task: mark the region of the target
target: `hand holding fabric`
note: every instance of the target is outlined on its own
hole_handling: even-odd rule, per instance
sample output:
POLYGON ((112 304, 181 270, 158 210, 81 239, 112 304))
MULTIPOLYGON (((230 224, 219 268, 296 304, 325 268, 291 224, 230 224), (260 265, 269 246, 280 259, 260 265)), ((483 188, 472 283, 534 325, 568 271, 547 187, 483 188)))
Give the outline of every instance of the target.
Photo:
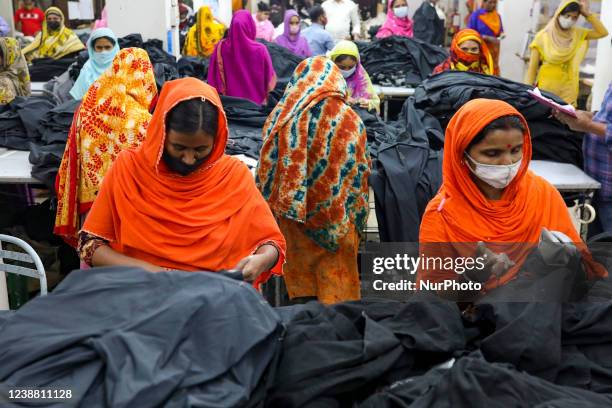
POLYGON ((242 272, 245 281, 251 282, 256 280, 262 273, 272 269, 278 260, 279 254, 277 249, 272 245, 262 245, 256 252, 255 254, 245 257, 238 263, 234 269, 242 272))

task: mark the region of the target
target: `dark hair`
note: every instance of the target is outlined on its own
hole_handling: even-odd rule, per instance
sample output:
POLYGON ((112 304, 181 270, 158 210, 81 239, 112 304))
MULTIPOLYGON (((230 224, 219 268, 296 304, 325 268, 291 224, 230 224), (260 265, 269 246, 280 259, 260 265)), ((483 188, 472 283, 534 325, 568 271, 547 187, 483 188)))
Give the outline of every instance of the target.
POLYGON ((95 47, 96 42, 101 39, 105 39, 111 42, 112 45, 114 46, 116 42, 115 41, 113 38, 107 36, 103 36, 103 37, 96 38, 93 42, 92 46, 93 45, 95 47))
POLYGON ((479 143, 491 132, 498 130, 508 130, 515 129, 519 130, 524 133, 526 129, 522 121, 519 116, 515 115, 507 115, 496 119, 483 128, 480 132, 470 143, 466 149, 466 151, 471 149, 475 145, 479 143))
POLYGON ((346 54, 342 54, 340 55, 339 55, 334 58, 334 62, 341 61, 342 61, 348 58, 352 59, 353 61, 357 61, 357 58, 351 55, 346 54))
POLYGON ((260 2, 257 4, 257 8, 259 12, 270 12, 270 8, 268 4, 264 2, 260 2))
POLYGON ((312 23, 315 23, 319 21, 320 17, 324 15, 325 11, 322 6, 317 4, 318 5, 313 6, 309 11, 309 16, 311 20, 312 23))
POLYGON ((580 6, 578 3, 574 2, 569 4, 561 11, 560 15, 563 15, 572 12, 580 12, 580 6))
POLYGON ((207 134, 215 137, 218 129, 218 111, 217 107, 207 100, 197 98, 184 101, 179 103, 169 111, 166 117, 166 131, 171 130, 182 133, 189 134, 194 134, 201 130, 207 134))

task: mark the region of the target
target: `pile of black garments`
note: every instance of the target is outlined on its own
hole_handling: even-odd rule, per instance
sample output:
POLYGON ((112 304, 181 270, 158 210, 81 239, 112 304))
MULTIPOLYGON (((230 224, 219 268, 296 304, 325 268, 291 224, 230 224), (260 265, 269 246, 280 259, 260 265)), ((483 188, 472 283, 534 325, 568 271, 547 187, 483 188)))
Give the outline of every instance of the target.
POLYGON ((296 55, 284 47, 274 43, 268 42, 264 40, 257 40, 266 46, 271 57, 272 62, 277 78, 277 84, 274 90, 270 94, 269 99, 275 102, 279 101, 283 95, 286 87, 299 63, 303 61, 304 58, 296 55))
POLYGON ((39 97, 17 97, 7 105, 0 105, 0 146, 11 149, 22 150, 29 150, 29 143, 36 143, 40 141, 42 137, 40 130, 41 124, 48 112, 55 107, 53 103, 45 98, 39 97))
MULTIPOLYGON (((432 115, 439 121, 441 128, 445 129, 450 119, 458 109, 471 99, 482 98, 503 100, 515 107, 527 120, 531 133, 533 149, 533 160, 548 160, 573 164, 581 168, 583 163, 582 150, 582 134, 572 131, 564 125, 550 117, 551 111, 548 107, 539 103, 527 94, 527 90, 533 87, 495 76, 456 71, 449 71, 430 77, 415 89, 415 107, 432 115)), ((543 92, 543 94, 561 104, 566 104, 560 98, 551 93, 543 92)))
POLYGON ((378 145, 376 159, 373 163, 369 182, 375 196, 377 221, 381 242, 418 242, 420 223, 428 203, 434 197, 442 183, 442 166, 443 152, 430 147, 430 140, 436 140, 442 137, 442 131, 436 119, 424 112, 414 108, 414 98, 408 98, 398 122, 384 126, 386 136, 394 135, 378 145))
POLYGON ((46 82, 68 70, 71 65, 77 60, 76 53, 75 55, 59 59, 45 58, 34 59, 29 66, 30 80, 33 82, 46 82))
POLYGON ((196 57, 183 56, 178 60, 177 65, 178 72, 180 78, 189 77, 194 77, 199 79, 203 81, 207 81, 208 70, 210 61, 209 59, 196 57))
MULTIPOLYGON (((140 269, 117 267, 72 272, 49 296, 36 298, 10 316, 0 318, 0 390, 34 384, 41 388, 70 389, 72 393, 71 405, 86 407, 183 407, 190 406, 213 407, 260 407, 268 385, 268 369, 278 354, 283 327, 277 314, 250 285, 217 274, 174 272, 153 274, 140 269)), ((56 403, 44 406, 63 406, 65 401, 56 403)))
MULTIPOLYGON (((173 272, 153 274, 135 268, 115 267, 72 272, 47 298, 37 298, 13 314, 0 316, 0 390, 31 384, 52 388, 71 386, 76 406, 213 406, 289 408, 314 407, 526 407, 612 407, 612 301, 589 293, 578 302, 503 302, 504 292, 518 288, 503 287, 488 293, 468 307, 441 300, 428 292, 408 293, 404 302, 373 298, 327 306, 315 302, 273 309, 249 285, 217 274, 173 272), (62 316, 61 324, 48 316, 62 316)), ((545 277, 581 275, 568 264, 551 267, 544 264, 537 272, 545 277)), ((540 287, 534 284, 520 289, 537 299, 540 287)), ((566 290, 562 284, 552 288, 560 294, 566 290)), ((595 283, 611 287, 610 278, 595 283)))
POLYGON ((443 48, 405 37, 393 36, 382 39, 378 39, 368 43, 359 43, 361 62, 368 73, 373 83, 383 86, 408 87, 418 86, 435 68, 449 56, 443 48))
POLYGON ((226 148, 226 153, 230 155, 238 155, 242 154, 253 159, 258 160, 263 142, 262 135, 262 130, 265 122, 272 108, 271 106, 260 106, 246 99, 225 96, 221 96, 221 101, 225 111, 228 120, 229 132, 229 136, 226 148))
POLYGON ((55 107, 48 111, 40 123, 38 130, 41 136, 38 142, 30 143, 29 148, 30 151, 29 160, 32 165, 32 177, 38 180, 46 186, 50 191, 54 191, 55 180, 63 155, 66 143, 74 114, 81 101, 72 100, 55 107))

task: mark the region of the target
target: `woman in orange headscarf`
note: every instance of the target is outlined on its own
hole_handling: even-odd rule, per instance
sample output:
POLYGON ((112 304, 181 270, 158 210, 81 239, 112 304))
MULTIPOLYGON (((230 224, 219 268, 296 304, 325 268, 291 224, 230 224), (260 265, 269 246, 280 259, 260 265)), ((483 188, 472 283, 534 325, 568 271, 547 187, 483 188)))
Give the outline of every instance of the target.
MULTIPOLYGON (((501 251, 509 257, 504 260, 505 265, 490 265, 498 269, 486 268, 474 278, 483 283, 486 291, 506 284, 517 277, 520 268, 530 252, 539 241, 543 229, 561 232, 575 243, 582 243, 573 225, 562 197, 553 186, 529 170, 532 151, 528 125, 522 115, 510 105, 503 101, 482 99, 475 99, 462 106, 451 120, 446 131, 443 167, 443 183, 441 189, 428 205, 422 220, 419 239, 422 253, 427 257, 474 257, 476 246, 469 243, 487 242, 488 249, 481 253, 492 255, 501 251)), ((434 266, 420 269, 417 277, 419 281, 437 282, 470 278, 469 274, 459 275, 452 269, 446 270, 434 266)), ((596 266, 587 267, 590 276, 606 276, 606 272, 596 266)))
POLYGON ((97 81, 93 83, 85 95, 72 125, 56 181, 56 188, 58 203, 54 232, 76 248, 77 242, 77 232, 80 227, 80 216, 84 216, 91 207, 98 193, 101 183, 120 151, 139 146, 144 140, 151 115, 148 111, 157 91, 153 69, 146 51, 138 48, 127 48, 119 52, 115 57, 111 66, 97 81))
POLYGON ((170 269, 189 271, 207 270, 212 271, 235 269, 241 270, 246 280, 265 281, 271 272, 280 273, 284 260, 285 242, 268 206, 259 192, 248 168, 240 161, 224 154, 228 136, 227 120, 218 95, 215 89, 193 77, 166 82, 162 90, 144 142, 140 148, 122 152, 108 174, 81 232, 79 246, 81 257, 89 264, 95 266, 117 265, 138 266, 151 271, 170 269))
POLYGON ((448 70, 452 70, 476 72, 491 75, 497 75, 498 73, 495 69, 493 59, 486 44, 478 33, 471 29, 463 29, 454 35, 451 45, 449 58, 433 69, 433 74, 437 74, 448 70))

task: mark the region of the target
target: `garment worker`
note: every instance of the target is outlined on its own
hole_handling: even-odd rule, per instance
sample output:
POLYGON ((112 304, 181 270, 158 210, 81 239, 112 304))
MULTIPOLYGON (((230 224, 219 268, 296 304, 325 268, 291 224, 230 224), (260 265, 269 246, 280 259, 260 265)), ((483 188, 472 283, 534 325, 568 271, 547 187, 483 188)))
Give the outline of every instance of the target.
POLYGON ((495 70, 492 56, 486 44, 477 31, 470 29, 463 29, 455 34, 452 41, 450 49, 450 56, 435 68, 432 73, 435 74, 450 70, 476 72, 489 75, 498 74, 495 70))
POLYGON ((217 43, 223 38, 225 31, 225 26, 221 23, 216 21, 209 6, 201 6, 196 17, 196 23, 190 28, 185 40, 183 55, 204 58, 210 57, 217 43))
MULTIPOLYGON (((122 151, 109 171, 80 233, 79 254, 91 266, 137 266, 153 272, 166 270, 203 271, 240 270, 246 280, 258 283, 265 281, 271 273, 281 273, 285 250, 285 241, 268 206, 257 189, 251 173, 241 161, 224 154, 228 137, 227 120, 219 97, 214 88, 195 78, 184 78, 164 83, 143 143, 139 148, 122 151)), ((251 15, 245 11, 247 18, 253 23, 251 15)))
POLYGON ((26 96, 30 95, 30 78, 27 63, 23 55, 18 42, 16 39, 7 37, 0 37, 0 105, 7 104, 11 102, 16 96, 26 96))
POLYGON ((497 0, 483 0, 482 7, 477 10, 471 15, 467 28, 477 31, 485 42, 488 48, 491 53, 495 68, 496 75, 499 75, 499 65, 500 45, 504 35, 504 31, 501 17, 497 10, 497 0))
POLYGON ((326 28, 331 34, 335 41, 348 40, 352 39, 357 40, 361 39, 361 23, 359 13, 358 5, 351 0, 325 0, 322 4, 328 19, 328 23, 326 28))
POLYGON ((296 11, 294 10, 287 10, 285 14, 284 23, 284 30, 283 34, 276 38, 275 42, 298 56, 305 58, 310 57, 312 53, 309 47, 307 39, 301 35, 301 20, 296 11))
POLYGON ((332 36, 325 28, 328 21, 325 11, 321 5, 315 5, 310 10, 311 27, 306 28, 303 32, 303 36, 307 39, 309 47, 312 52, 313 56, 324 55, 333 49, 335 42, 332 36))
POLYGON ((334 303, 360 299, 360 284, 357 263, 357 255, 360 239, 368 214, 368 180, 370 167, 365 128, 359 117, 348 104, 348 90, 340 71, 330 59, 320 56, 307 59, 299 64, 281 100, 268 117, 263 130, 264 142, 257 170, 257 185, 271 208, 287 241, 287 262, 284 269, 284 274, 289 296, 294 302, 316 299, 323 303, 334 303))
POLYGON ((388 5, 387 16, 384 24, 378 31, 375 38, 385 38, 391 36, 400 36, 412 38, 413 36, 413 22, 408 15, 408 5, 407 0, 389 0, 388 5))

